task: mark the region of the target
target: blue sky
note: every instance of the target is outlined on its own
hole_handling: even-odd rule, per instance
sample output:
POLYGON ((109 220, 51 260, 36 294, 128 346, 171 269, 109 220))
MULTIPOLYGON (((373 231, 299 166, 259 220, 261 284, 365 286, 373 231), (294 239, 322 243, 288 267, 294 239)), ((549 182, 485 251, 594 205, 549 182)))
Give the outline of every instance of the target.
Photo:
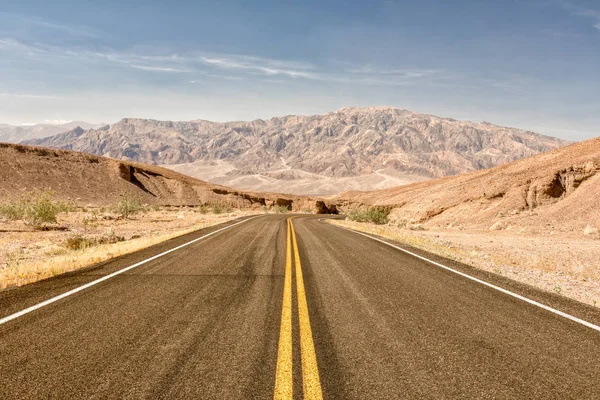
POLYGON ((248 120, 282 115, 323 113, 347 106, 390 105, 443 116, 515 126, 577 141, 600 135, 600 0, 517 0, 325 1, 120 1, 105 0, 94 5, 79 1, 22 1, 0 2, 0 122, 19 124, 61 119, 111 123, 125 117, 168 119, 248 120))

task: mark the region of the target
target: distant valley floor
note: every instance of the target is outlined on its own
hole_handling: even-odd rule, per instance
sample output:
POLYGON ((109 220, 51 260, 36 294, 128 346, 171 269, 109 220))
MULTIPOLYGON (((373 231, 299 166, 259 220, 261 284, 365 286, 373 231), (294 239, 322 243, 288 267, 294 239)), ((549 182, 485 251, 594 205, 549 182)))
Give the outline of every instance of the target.
POLYGON ((385 189, 425 180, 421 177, 402 173, 390 168, 381 169, 370 174, 353 177, 332 177, 311 173, 297 169, 289 168, 276 169, 259 173, 248 173, 238 170, 232 163, 220 160, 212 161, 197 161, 193 163, 166 165, 161 166, 193 177, 216 184, 247 190, 314 196, 331 196, 347 191, 367 191, 385 189))

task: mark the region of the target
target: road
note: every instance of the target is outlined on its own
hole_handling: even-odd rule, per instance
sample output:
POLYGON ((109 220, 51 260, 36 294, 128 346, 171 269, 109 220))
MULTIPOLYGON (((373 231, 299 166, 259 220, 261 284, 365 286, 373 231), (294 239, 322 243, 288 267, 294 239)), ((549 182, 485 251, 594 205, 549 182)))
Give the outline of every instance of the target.
POLYGON ((180 399, 302 399, 441 399, 448 398, 599 399, 600 391, 600 332, 594 329, 453 272, 453 269, 598 325, 600 314, 596 309, 425 253, 421 254, 452 269, 445 269, 368 237, 332 225, 311 216, 268 215, 205 229, 115 260, 24 287, 0 292, 0 367, 0 399, 180 399), (22 314, 14 314, 31 307, 39 307, 22 314))

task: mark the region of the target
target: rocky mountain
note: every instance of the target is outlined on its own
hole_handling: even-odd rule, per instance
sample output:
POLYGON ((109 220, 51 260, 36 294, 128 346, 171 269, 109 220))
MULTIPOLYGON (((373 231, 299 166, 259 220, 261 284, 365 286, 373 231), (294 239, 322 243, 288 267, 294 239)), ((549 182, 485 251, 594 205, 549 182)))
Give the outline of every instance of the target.
POLYGON ((98 129, 72 131, 44 139, 30 140, 25 143, 81 151, 118 159, 164 165, 212 182, 231 185, 242 188, 328 196, 349 189, 367 190, 394 186, 420 180, 488 168, 557 148, 567 143, 560 140, 531 132, 484 123, 475 123, 433 116, 391 107, 364 108, 345 108, 324 115, 306 116, 290 116, 247 122, 220 123, 205 121, 176 122, 126 118, 115 124, 98 129))
POLYGON ((105 124, 93 124, 81 121, 72 121, 67 123, 55 124, 42 124, 15 126, 6 124, 0 124, 0 142, 17 143, 26 140, 38 139, 47 137, 70 131, 77 128, 87 129, 98 128, 105 124))

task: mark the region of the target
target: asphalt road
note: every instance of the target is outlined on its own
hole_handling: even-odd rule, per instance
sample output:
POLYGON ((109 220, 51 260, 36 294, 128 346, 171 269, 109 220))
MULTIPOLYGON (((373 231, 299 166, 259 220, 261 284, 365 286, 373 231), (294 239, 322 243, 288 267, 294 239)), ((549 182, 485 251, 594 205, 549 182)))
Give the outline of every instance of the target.
MULTIPOLYGON (((0 292, 1 319, 213 232, 209 236, 32 311, 0 324, 0 399, 160 399, 164 398, 207 399, 283 398, 368 399, 442 399, 447 398, 600 399, 600 332, 400 251, 385 244, 323 222, 313 216, 296 216, 290 224, 286 215, 273 215, 254 218, 224 230, 216 231, 232 223, 199 231, 115 260, 24 287, 0 292)), ((600 313, 595 309, 427 254, 435 261, 598 325, 600 313)))

